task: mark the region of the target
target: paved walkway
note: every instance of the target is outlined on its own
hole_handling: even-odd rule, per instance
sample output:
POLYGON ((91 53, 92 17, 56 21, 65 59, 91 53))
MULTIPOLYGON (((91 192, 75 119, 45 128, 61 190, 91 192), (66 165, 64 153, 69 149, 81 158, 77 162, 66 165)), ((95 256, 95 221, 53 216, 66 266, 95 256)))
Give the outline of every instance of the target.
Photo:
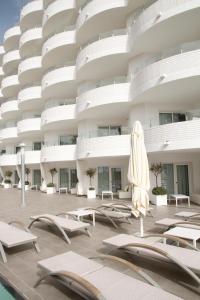
MULTIPOLYGON (((50 284, 45 283, 40 285, 37 289, 32 288, 38 277, 37 261, 71 250, 89 257, 108 251, 102 244, 102 240, 110 237, 118 233, 133 233, 139 231, 139 221, 134 219, 133 225, 127 224, 122 224, 118 230, 106 223, 96 221, 96 227, 91 227, 92 237, 90 238, 83 234, 74 234, 70 237, 73 244, 69 245, 61 238, 52 231, 47 230, 45 226, 37 225, 33 226, 32 232, 38 236, 41 251, 38 255, 32 247, 19 247, 6 251, 8 260, 7 264, 0 263, 0 272, 2 273, 22 291, 27 295, 28 299, 35 300, 39 299, 54 300, 65 300, 70 299, 77 300, 82 299, 62 286, 54 283, 50 284)), ((6 190, 0 189, 0 201, 1 205, 0 214, 0 220, 8 222, 12 220, 21 220, 27 225, 30 223, 29 216, 44 213, 56 213, 68 211, 79 207, 100 205, 102 200, 88 200, 83 197, 77 197, 66 194, 60 195, 48 195, 33 191, 26 192, 27 204, 26 208, 20 208, 20 191, 16 190, 6 190)), ((137 258, 133 262, 139 265, 159 283, 161 287, 177 295, 189 300, 195 300, 199 299, 200 295, 190 280, 179 270, 168 264, 159 263, 137 258), (188 280, 189 288, 185 287, 188 280)), ((173 216, 175 212, 179 211, 184 208, 178 205, 178 208, 174 207, 163 207, 155 208, 153 212, 154 217, 147 217, 144 222, 145 231, 152 232, 159 232, 159 227, 154 225, 155 220, 165 217, 173 216)), ((187 204, 183 210, 190 210, 195 209, 195 205, 188 209, 187 204)))

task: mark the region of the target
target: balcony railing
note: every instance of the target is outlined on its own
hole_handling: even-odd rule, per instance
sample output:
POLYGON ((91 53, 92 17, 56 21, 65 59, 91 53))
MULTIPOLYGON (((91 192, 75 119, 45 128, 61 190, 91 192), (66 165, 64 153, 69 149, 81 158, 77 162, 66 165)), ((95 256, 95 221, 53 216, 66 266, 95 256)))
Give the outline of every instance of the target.
POLYGON ((142 125, 144 129, 147 129, 159 126, 162 126, 168 124, 181 123, 187 121, 191 121, 195 120, 200 119, 200 110, 195 112, 190 112, 182 113, 180 114, 185 114, 185 120, 179 121, 167 122, 163 124, 160 124, 160 121, 159 116, 153 117, 155 118, 148 119, 141 121, 142 125))
POLYGON ((76 61, 70 61, 68 62, 64 63, 66 64, 55 65, 50 67, 45 70, 45 75, 50 72, 52 71, 56 71, 58 69, 70 66, 74 66, 76 65, 76 61))
POLYGON ((170 49, 161 52, 161 53, 146 59, 146 60, 142 62, 142 64, 137 67, 134 72, 134 76, 135 76, 146 67, 150 65, 160 61, 176 55, 186 53, 191 51, 200 50, 200 40, 199 40, 191 42, 182 44, 170 49))
POLYGON ((113 136, 129 135, 131 132, 131 127, 123 126, 122 127, 114 128, 115 129, 110 128, 104 130, 104 131, 99 129, 95 129, 84 133, 84 134, 78 136, 79 139, 92 138, 102 137, 113 136))
POLYGON ((81 94, 90 90, 101 87, 110 85, 114 85, 124 83, 128 83, 129 81, 128 77, 126 76, 117 76, 119 77, 109 78, 104 80, 96 81, 98 82, 94 83, 94 86, 87 88, 89 87, 83 85, 79 87, 78 92, 80 94, 81 94))
POLYGON ((80 47, 80 50, 84 49, 87 46, 97 41, 107 38, 111 37, 116 36, 126 35, 127 33, 127 29, 125 28, 121 29, 119 29, 110 31, 108 32, 102 33, 95 37, 91 39, 86 43, 80 47))
POLYGON ((49 98, 47 103, 45 105, 45 109, 47 109, 59 106, 65 106, 69 105, 76 104, 76 98, 70 99, 51 99, 49 98))
POLYGON ((76 29, 76 25, 74 25, 76 24, 64 27, 60 27, 55 30, 46 36, 43 42, 43 44, 49 39, 54 36, 60 33, 66 32, 69 31, 74 31, 76 29))

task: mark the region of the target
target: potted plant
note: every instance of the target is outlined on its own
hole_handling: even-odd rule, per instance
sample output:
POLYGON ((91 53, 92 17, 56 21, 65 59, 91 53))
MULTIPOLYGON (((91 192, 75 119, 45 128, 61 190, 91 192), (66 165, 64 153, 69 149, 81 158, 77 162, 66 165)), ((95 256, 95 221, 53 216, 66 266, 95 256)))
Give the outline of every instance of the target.
POLYGON ((49 172, 51 175, 52 182, 51 182, 47 184, 47 188, 46 190, 47 194, 52 194, 56 193, 56 190, 55 185, 53 181, 54 181, 54 177, 57 172, 56 168, 53 168, 49 170, 49 172))
POLYGON ((95 199, 96 197, 96 191, 94 187, 92 185, 92 179, 94 176, 96 172, 96 169, 90 168, 86 171, 86 175, 89 176, 90 180, 90 185, 87 192, 87 198, 90 199, 95 199))
POLYGON ((26 177, 25 184, 25 191, 28 191, 29 190, 29 186, 30 184, 29 179, 30 169, 29 168, 25 168, 25 173, 26 177))
POLYGON ((9 170, 5 172, 5 173, 4 188, 7 189, 11 188, 11 183, 12 183, 11 179, 10 179, 12 175, 12 171, 9 171, 9 170))
POLYGON ((162 167, 161 163, 156 163, 158 164, 152 164, 150 168, 150 171, 154 174, 156 181, 156 188, 155 186, 152 190, 151 202, 156 205, 159 206, 163 205, 167 205, 167 192, 166 188, 162 187, 163 186, 158 186, 158 177, 162 172, 162 167))

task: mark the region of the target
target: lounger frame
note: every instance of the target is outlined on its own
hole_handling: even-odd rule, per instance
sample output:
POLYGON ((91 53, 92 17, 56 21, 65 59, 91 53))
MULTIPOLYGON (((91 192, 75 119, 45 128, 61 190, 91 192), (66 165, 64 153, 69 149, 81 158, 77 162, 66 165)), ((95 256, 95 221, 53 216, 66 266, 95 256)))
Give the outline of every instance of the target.
MULTIPOLYGON (((9 248, 15 247, 16 246, 23 245, 27 244, 32 243, 35 249, 38 254, 40 251, 39 245, 36 239, 32 241, 28 240, 17 244, 17 245, 12 246, 4 245, 4 244, 1 240, 0 243, 0 252, 2 259, 4 263, 7 263, 7 259, 6 254, 4 248, 4 247, 9 248)), ((14 224, 19 226, 21 230, 21 227, 25 232, 30 233, 32 232, 26 227, 24 223, 20 221, 15 220, 10 222, 9 221, 8 225, 14 225, 14 224)))
MULTIPOLYGON (((41 215, 31 221, 28 227, 30 229, 34 223, 38 222, 42 222, 48 225, 48 226, 52 226, 52 225, 56 227, 63 237, 65 241, 69 244, 71 244, 71 241, 67 233, 66 234, 66 229, 63 229, 58 222, 56 222, 54 218, 51 218, 51 216, 41 215)), ((83 230, 86 232, 89 237, 91 237, 91 235, 88 229, 89 228, 82 228, 84 229, 80 229, 80 231, 83 230)), ((67 215, 67 213, 61 213, 56 216, 64 215, 67 215)), ((78 222, 77 219, 76 221, 78 222)))

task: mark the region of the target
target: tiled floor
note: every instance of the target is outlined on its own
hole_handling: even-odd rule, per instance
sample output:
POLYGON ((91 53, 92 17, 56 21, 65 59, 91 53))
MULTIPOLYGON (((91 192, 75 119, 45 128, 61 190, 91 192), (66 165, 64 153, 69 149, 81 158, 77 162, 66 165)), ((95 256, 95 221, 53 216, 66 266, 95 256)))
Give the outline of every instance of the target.
MULTIPOLYGON (((37 261, 49 257, 71 250, 75 251, 80 254, 90 257, 102 253, 108 252, 107 248, 103 246, 102 240, 110 237, 118 233, 136 233, 139 229, 139 221, 134 219, 132 225, 128 224, 121 224, 119 229, 116 229, 107 223, 101 222, 97 222, 95 227, 91 227, 92 237, 90 238, 84 234, 75 234, 71 235, 72 245, 67 244, 59 235, 42 225, 34 225, 31 231, 38 236, 41 251, 38 255, 32 247, 18 247, 14 249, 6 250, 8 260, 7 264, 0 263, 0 272, 15 284, 17 288, 23 291, 28 297, 28 299, 64 300, 69 299, 79 300, 79 297, 59 284, 49 284, 50 282, 41 284, 37 289, 32 288, 38 277, 37 261)), ((0 201, 1 205, 0 214, 0 220, 8 222, 12 220, 21 220, 27 225, 29 224, 31 215, 35 215, 43 213, 56 213, 68 211, 77 208, 87 206, 96 206, 101 204, 102 200, 88 200, 82 197, 77 197, 66 194, 58 195, 48 195, 38 192, 30 191, 26 193, 27 207, 22 209, 20 206, 20 191, 16 190, 6 190, 0 189, 0 201)), ((193 283, 183 272, 171 265, 139 258, 131 258, 125 255, 136 264, 140 266, 158 282, 161 287, 187 300, 195 300, 200 299, 200 291, 193 283)), ((144 221, 145 232, 162 232, 162 228, 154 225, 155 220, 165 217, 170 216, 184 208, 184 210, 195 210, 198 207, 193 206, 189 209, 185 203, 177 208, 173 206, 154 208, 153 213, 153 217, 146 217, 144 221)), ((114 254, 122 255, 117 252, 114 254)))

